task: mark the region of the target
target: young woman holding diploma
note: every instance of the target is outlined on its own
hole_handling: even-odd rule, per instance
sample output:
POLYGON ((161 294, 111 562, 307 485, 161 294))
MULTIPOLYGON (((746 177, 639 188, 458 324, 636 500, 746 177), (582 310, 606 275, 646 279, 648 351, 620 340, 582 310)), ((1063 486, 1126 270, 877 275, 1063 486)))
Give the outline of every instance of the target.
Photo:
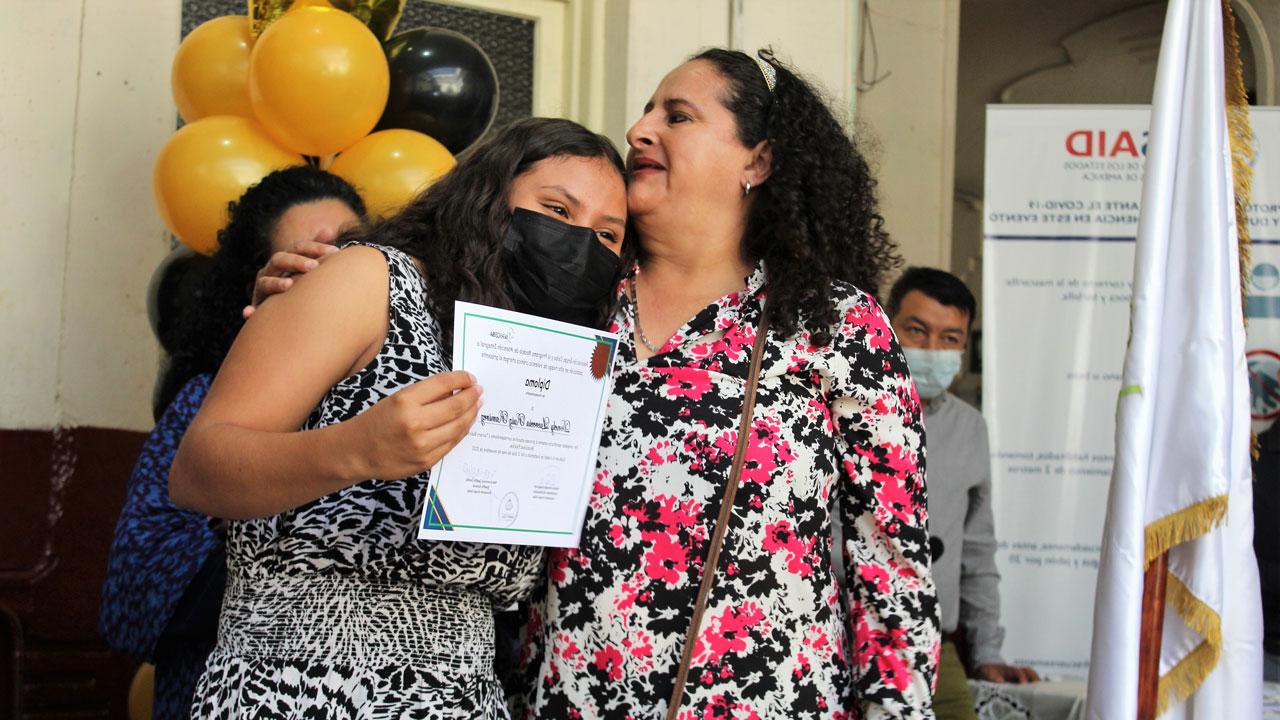
POLYGON ((567 120, 532 119, 513 124, 467 154, 454 170, 393 218, 340 238, 350 244, 296 282, 291 292, 258 308, 243 328, 184 439, 169 480, 175 502, 210 515, 231 518, 227 541, 229 575, 217 642, 197 692, 195 717, 360 717, 506 718, 502 691, 494 675, 494 610, 526 595, 542 576, 542 550, 532 547, 417 541, 416 527, 429 469, 467 432, 480 406, 481 389, 467 373, 448 372, 454 300, 511 308, 577 323, 597 323, 617 281, 626 210, 622 161, 610 142, 567 120))

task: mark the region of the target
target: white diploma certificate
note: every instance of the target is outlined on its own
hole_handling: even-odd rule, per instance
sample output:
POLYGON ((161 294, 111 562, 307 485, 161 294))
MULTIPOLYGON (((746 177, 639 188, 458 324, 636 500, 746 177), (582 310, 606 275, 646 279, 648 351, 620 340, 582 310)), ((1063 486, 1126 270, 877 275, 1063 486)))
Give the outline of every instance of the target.
POLYGON ((457 301, 455 305, 453 369, 471 372, 484 389, 483 404, 470 432, 431 472, 419 533, 421 539, 567 547, 577 547, 595 475, 595 466, 617 342, 615 334, 500 309, 457 301))

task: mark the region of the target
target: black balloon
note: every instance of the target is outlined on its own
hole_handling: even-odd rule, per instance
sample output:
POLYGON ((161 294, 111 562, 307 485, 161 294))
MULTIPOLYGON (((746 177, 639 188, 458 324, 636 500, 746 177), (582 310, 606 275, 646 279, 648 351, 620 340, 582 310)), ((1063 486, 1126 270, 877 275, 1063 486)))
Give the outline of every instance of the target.
POLYGON ((169 253, 153 272, 147 291, 147 311, 151 329, 166 352, 172 354, 175 350, 175 333, 184 314, 198 311, 198 292, 201 283, 212 263, 212 258, 196 253, 183 245, 169 253))
POLYGON ((498 79, 492 63, 482 49, 463 34, 440 28, 417 28, 393 36, 384 44, 390 71, 390 90, 387 105, 377 129, 404 128, 424 133, 439 141, 455 155, 464 150, 488 130, 497 112, 499 99, 498 79))

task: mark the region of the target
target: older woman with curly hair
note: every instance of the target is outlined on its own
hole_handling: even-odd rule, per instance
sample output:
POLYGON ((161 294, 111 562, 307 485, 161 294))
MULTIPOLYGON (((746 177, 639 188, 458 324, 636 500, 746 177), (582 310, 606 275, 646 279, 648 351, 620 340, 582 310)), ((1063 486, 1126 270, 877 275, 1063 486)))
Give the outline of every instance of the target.
POLYGON ((526 657, 529 718, 927 718, 940 643, 926 527, 922 410, 897 341, 873 295, 897 256, 882 226, 869 167, 817 92, 772 55, 714 49, 703 52, 666 75, 630 132, 628 210, 639 240, 632 275, 620 285, 614 328, 622 337, 595 482, 579 549, 550 551, 547 594, 533 608, 526 657), (847 585, 839 589, 831 560, 832 527, 842 522, 847 585))

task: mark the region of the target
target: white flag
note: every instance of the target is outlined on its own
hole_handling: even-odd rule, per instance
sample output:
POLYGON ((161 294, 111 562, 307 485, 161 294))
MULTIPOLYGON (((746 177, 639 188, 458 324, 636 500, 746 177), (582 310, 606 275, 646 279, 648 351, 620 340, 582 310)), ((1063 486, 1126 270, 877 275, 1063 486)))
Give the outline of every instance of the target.
POLYGON ((1130 336, 1117 419, 1116 450, 1096 596, 1088 695, 1088 718, 1130 720, 1136 716, 1142 581, 1146 563, 1168 549, 1169 566, 1160 666, 1159 703, 1170 717, 1251 719, 1261 717, 1261 615, 1257 568, 1252 546, 1250 420, 1231 163, 1224 88, 1223 26, 1220 0, 1171 0, 1168 7, 1156 80, 1136 251, 1130 336))

